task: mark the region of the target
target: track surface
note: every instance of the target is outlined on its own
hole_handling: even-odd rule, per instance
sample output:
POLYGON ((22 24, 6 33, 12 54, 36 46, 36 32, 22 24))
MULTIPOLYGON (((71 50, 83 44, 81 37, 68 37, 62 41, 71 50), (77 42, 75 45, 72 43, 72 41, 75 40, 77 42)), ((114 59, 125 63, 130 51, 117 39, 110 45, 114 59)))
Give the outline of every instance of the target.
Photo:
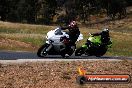
POLYGON ((70 61, 85 60, 106 60, 115 61, 119 61, 124 59, 128 59, 132 60, 132 57, 125 57, 111 56, 104 56, 100 57, 90 56, 76 56, 72 55, 71 57, 67 58, 63 58, 59 55, 47 55, 46 57, 42 58, 38 57, 35 52, 23 52, 19 51, 21 52, 17 51, 18 52, 12 51, 0 51, 0 63, 14 63, 29 62, 44 61, 70 61))

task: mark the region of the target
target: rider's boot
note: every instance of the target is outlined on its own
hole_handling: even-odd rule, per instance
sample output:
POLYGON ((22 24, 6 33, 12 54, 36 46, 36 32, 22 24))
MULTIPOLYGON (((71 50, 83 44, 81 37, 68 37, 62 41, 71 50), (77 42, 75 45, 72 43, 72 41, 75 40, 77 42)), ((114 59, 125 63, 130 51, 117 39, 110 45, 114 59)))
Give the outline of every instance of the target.
POLYGON ((71 49, 74 50, 75 48, 75 46, 71 46, 71 49))

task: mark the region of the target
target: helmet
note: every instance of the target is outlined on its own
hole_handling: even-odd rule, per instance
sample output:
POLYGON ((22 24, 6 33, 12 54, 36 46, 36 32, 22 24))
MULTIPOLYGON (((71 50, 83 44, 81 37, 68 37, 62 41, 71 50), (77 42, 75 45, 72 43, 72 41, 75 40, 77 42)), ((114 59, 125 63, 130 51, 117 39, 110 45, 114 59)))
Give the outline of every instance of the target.
POLYGON ((104 33, 109 33, 109 29, 107 28, 105 28, 101 31, 104 33))
POLYGON ((109 30, 110 29, 106 28, 102 30, 102 34, 106 36, 109 36, 109 30))
POLYGON ((77 23, 75 21, 71 21, 69 25, 69 27, 73 27, 72 28, 77 26, 77 23))

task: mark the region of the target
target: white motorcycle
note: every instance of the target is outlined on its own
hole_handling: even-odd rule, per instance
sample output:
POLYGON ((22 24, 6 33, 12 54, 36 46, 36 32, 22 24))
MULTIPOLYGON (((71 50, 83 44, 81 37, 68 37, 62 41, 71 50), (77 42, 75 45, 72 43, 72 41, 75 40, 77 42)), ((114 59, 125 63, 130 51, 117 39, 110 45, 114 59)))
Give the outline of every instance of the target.
MULTIPOLYGON (((47 39, 45 44, 43 45, 39 48, 37 53, 38 57, 45 57, 47 55, 61 55, 62 57, 66 57, 66 55, 69 56, 71 56, 74 52, 76 48, 76 44, 73 46, 69 46, 70 48, 69 47, 67 51, 66 46, 66 44, 70 43, 69 42, 69 35, 65 32, 63 30, 62 31, 60 27, 57 28, 48 32, 46 38, 47 39)), ((80 34, 77 40, 78 41, 79 41, 83 39, 83 35, 81 34, 80 34)))

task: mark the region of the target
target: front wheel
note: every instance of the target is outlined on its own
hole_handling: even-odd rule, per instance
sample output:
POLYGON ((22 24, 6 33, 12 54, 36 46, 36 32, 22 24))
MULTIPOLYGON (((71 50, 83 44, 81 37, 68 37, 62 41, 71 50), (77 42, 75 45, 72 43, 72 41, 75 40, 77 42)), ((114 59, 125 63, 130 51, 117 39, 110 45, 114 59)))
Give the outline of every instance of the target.
POLYGON ((82 47, 78 48, 75 52, 75 56, 82 56, 80 55, 84 54, 84 49, 85 48, 82 47))
POLYGON ((38 49, 37 54, 38 57, 43 57, 47 55, 46 48, 47 50, 48 44, 45 44, 43 45, 38 49))

